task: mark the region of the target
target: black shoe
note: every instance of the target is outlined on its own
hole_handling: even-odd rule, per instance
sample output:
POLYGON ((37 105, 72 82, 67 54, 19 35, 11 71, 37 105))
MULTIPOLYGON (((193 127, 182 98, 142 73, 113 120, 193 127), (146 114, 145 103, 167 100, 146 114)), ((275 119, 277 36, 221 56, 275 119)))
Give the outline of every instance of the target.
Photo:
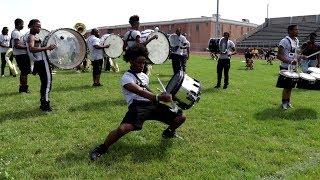
POLYGON ((94 150, 89 153, 89 157, 91 161, 95 161, 96 160, 101 156, 107 152, 107 149, 105 145, 104 144, 100 144, 102 145, 97 146, 94 150))
POLYGON ((220 88, 220 85, 217 85, 213 88, 220 88))
POLYGON ((163 131, 162 136, 164 138, 173 138, 178 137, 178 136, 176 132, 169 129, 167 129, 163 131))
POLYGON ((223 88, 223 89, 227 89, 228 85, 224 85, 223 88))
POLYGON ((103 86, 102 84, 98 83, 94 83, 92 86, 96 87, 103 86))
POLYGON ((50 101, 46 102, 47 101, 41 101, 40 110, 47 112, 51 112, 52 110, 51 106, 50 105, 50 101))

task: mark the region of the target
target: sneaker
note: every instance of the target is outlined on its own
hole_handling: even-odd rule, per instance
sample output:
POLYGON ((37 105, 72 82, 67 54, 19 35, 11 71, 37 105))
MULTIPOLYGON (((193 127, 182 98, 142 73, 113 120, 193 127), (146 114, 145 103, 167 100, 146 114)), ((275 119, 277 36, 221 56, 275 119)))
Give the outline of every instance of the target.
POLYGON ((223 89, 227 89, 228 85, 224 85, 223 88, 223 89))
POLYGON ((5 75, 1 75, 1 77, 5 77, 5 75))
POLYGON ((96 87, 100 86, 104 86, 102 84, 98 83, 93 83, 92 87, 93 86, 96 87))
POLYGON ((220 85, 216 85, 216 86, 213 87, 215 88, 220 88, 220 85))
POLYGON ((287 103, 283 103, 282 102, 281 107, 283 110, 287 110, 288 108, 288 104, 287 103))
POLYGON ((100 144, 102 145, 97 146, 94 150, 89 153, 89 157, 91 161, 95 161, 101 156, 106 153, 107 150, 104 144, 100 144))
POLYGON ((163 131, 162 136, 164 138, 174 138, 179 136, 177 134, 176 131, 173 131, 169 129, 167 129, 163 131))
POLYGON ((293 108, 292 104, 289 102, 287 104, 287 108, 293 108))

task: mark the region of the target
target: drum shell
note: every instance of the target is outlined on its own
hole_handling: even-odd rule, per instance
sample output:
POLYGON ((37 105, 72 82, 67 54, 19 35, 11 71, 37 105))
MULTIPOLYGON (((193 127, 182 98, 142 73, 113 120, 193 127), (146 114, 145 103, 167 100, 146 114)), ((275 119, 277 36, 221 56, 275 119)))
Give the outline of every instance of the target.
POLYGON ((294 88, 296 85, 299 79, 297 78, 293 78, 287 77, 281 74, 279 74, 278 80, 276 86, 276 87, 281 88, 294 88))
POLYGON ((314 90, 320 90, 320 79, 317 79, 313 85, 312 88, 314 90))
POLYGON ((297 86, 296 87, 300 89, 307 89, 309 90, 314 89, 315 81, 311 81, 300 78, 297 83, 297 86))
POLYGON ((200 82, 194 79, 190 78, 191 79, 186 79, 186 77, 185 77, 181 86, 177 93, 175 95, 173 99, 179 103, 177 104, 180 108, 185 110, 191 108, 194 104, 194 103, 199 101, 201 92, 201 87, 200 82))

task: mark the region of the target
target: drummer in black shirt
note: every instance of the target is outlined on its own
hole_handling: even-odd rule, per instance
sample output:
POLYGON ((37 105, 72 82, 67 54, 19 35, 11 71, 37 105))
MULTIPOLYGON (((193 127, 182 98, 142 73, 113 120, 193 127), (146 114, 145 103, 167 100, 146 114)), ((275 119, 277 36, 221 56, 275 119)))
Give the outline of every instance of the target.
MULTIPOLYGON (((316 40, 317 35, 316 33, 312 33, 308 36, 310 36, 310 40, 302 45, 301 51, 302 49, 302 54, 308 56, 320 50, 320 45, 315 42, 316 40)), ((319 67, 320 61, 320 55, 315 55, 305 60, 303 60, 301 61, 301 65, 302 71, 306 73, 307 72, 309 67, 319 67)))

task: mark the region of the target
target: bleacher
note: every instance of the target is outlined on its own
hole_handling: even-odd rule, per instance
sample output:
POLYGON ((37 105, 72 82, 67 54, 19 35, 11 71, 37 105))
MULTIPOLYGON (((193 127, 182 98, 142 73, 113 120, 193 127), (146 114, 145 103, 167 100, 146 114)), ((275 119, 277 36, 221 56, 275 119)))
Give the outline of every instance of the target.
POLYGON ((317 42, 320 43, 320 15, 310 15, 308 16, 300 16, 288 17, 274 18, 266 19, 266 21, 255 29, 249 32, 242 37, 237 40, 236 43, 237 49, 243 49, 256 47, 257 48, 273 48, 277 46, 281 39, 287 35, 287 27, 292 24, 297 24, 299 29, 299 34, 298 38, 301 44, 309 40, 309 34, 314 32, 318 35, 317 42))

